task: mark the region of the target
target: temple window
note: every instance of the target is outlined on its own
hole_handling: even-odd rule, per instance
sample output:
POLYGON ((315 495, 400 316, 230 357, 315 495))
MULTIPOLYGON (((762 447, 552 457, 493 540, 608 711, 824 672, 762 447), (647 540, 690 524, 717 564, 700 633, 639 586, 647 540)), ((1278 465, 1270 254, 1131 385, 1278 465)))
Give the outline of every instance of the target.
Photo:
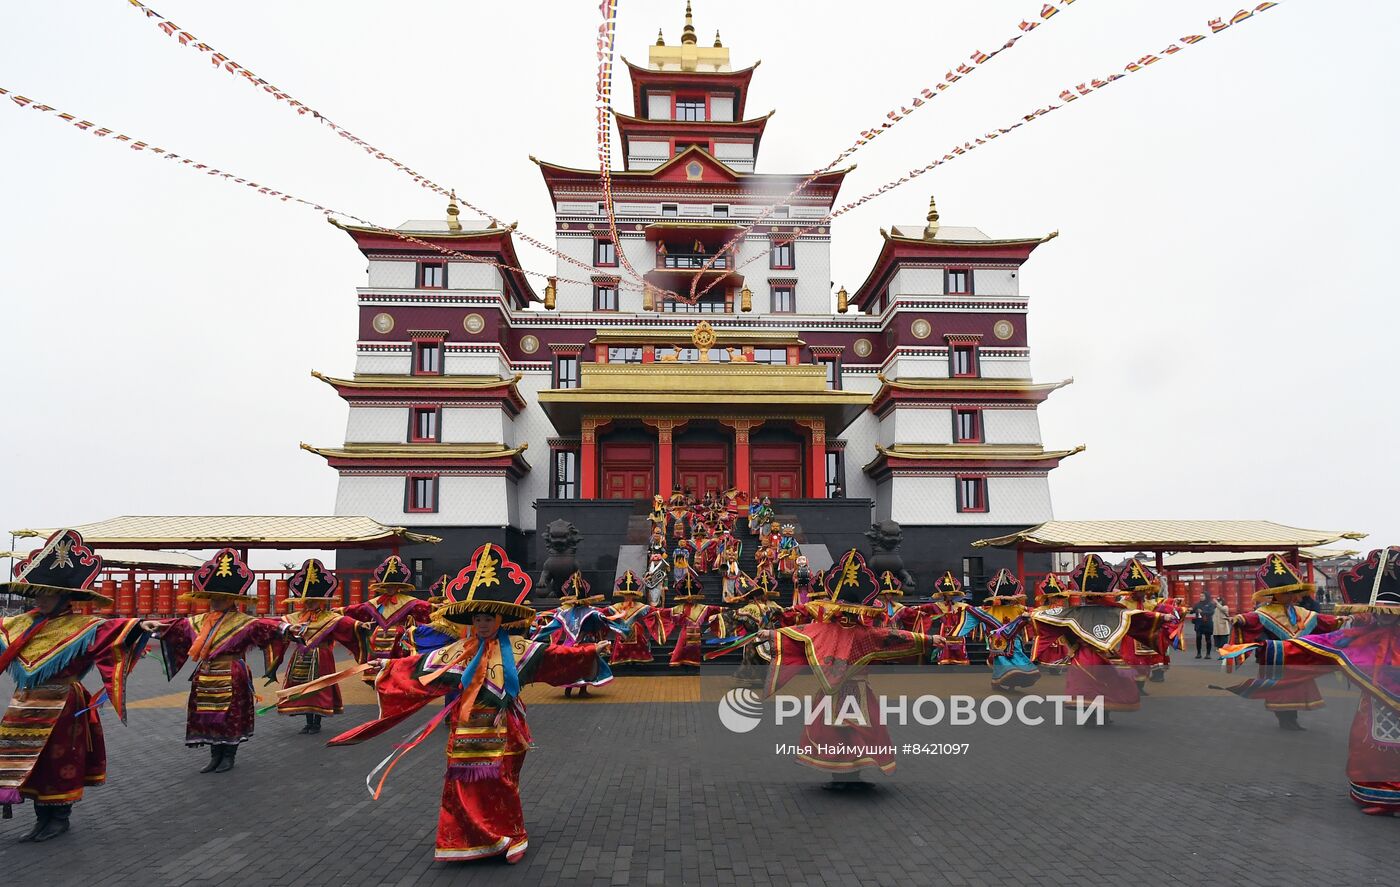
POLYGON ((970 270, 964 269, 947 269, 945 273, 945 294, 956 295, 973 295, 972 284, 972 274, 970 270))
POLYGON ((639 346, 610 346, 607 350, 608 363, 639 364, 643 363, 643 348, 639 346))
POLYGON ((559 355, 555 359, 554 387, 558 389, 579 388, 579 359, 577 355, 559 355))
POLYGON ((406 482, 406 491, 405 512, 438 512, 438 477, 407 477, 406 482))
POLYGON ((793 269, 795 260, 793 244, 789 242, 772 245, 770 252, 770 269, 793 269))
POLYGON ((706 121, 706 103, 703 97, 687 97, 677 99, 675 106, 675 112, 674 119, 678 121, 706 121))
POLYGON ((594 285, 594 309, 600 311, 619 311, 618 292, 616 286, 612 285, 594 285))
MULTIPOLYGON (((656 361, 667 362, 695 363, 700 361, 699 349, 694 348, 681 348, 657 346, 656 351, 656 361)), ((707 354, 708 362, 729 362, 731 358, 727 348, 710 348, 707 354)))
POLYGON ((729 205, 714 205, 712 209, 712 216, 718 218, 728 218, 729 214, 729 205))
POLYGON ((557 499, 573 499, 578 498, 578 471, 579 453, 574 450, 559 449, 554 451, 553 458, 553 497, 557 499))
POLYGON ((434 263, 424 262, 419 264, 419 288, 435 289, 446 287, 446 267, 444 263, 434 263))
POLYGON ((700 298, 699 302, 693 303, 682 302, 674 299, 667 299, 661 303, 661 311, 672 313, 728 313, 729 309, 726 294, 716 292, 700 298))
POLYGON ((955 345, 950 350, 950 372, 953 377, 978 377, 979 369, 976 346, 970 345, 955 345))
POLYGON ((661 213, 662 217, 678 217, 679 213, 677 204, 661 204, 661 213))
POLYGON ((440 410, 435 407, 414 407, 411 412, 410 442, 440 442, 440 410))
POLYGON ((442 355, 443 345, 439 342, 421 342, 415 344, 413 371, 415 375, 438 375, 442 373, 442 355))
POLYGON ((829 450, 825 453, 826 469, 825 498, 844 498, 844 452, 839 450, 829 450))
POLYGON ((828 388, 832 390, 841 390, 841 378, 838 358, 819 358, 817 362, 825 367, 826 374, 826 383, 828 388))
POLYGON ((958 477, 957 482, 957 492, 958 498, 957 505, 959 513, 978 513, 987 512, 986 479, 982 477, 958 477))
POLYGON ((790 208, 784 205, 774 207, 770 215, 770 218, 779 219, 788 219, 790 214, 790 208))
POLYGON ((979 410, 971 409, 961 410, 954 410, 954 433, 955 441, 960 443, 969 442, 981 442, 982 438, 981 418, 979 410))
POLYGON ((594 241, 594 265, 599 266, 616 266, 618 263, 615 244, 612 240, 599 238, 594 241))
POLYGON ((788 361, 788 357, 786 348, 775 348, 771 349, 759 348, 753 349, 753 362, 758 363, 772 365, 786 365, 788 361))
POLYGON ((771 307, 771 313, 795 313, 796 309, 794 288, 790 285, 772 286, 771 293, 772 298, 771 307))

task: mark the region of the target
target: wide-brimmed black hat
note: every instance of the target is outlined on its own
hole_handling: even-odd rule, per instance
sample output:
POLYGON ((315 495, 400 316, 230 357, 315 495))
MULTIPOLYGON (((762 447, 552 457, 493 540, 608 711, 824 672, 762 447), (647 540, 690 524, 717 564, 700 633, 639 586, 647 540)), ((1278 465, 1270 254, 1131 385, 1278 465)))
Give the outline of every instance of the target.
POLYGON ((903 583, 892 571, 886 570, 881 573, 878 580, 879 588, 878 593, 881 596, 892 597, 902 597, 904 593, 903 590, 903 583))
POLYGON ((638 598, 643 597, 645 592, 637 575, 629 569, 615 581, 613 596, 621 598, 638 598))
POLYGON ((703 589, 693 573, 688 572, 682 582, 678 583, 672 591, 672 600, 689 602, 705 599, 705 594, 703 589))
POLYGON ((1127 594, 1144 593, 1155 593, 1161 589, 1158 575, 1135 558, 1129 558, 1119 571, 1117 576, 1118 590, 1127 594))
POLYGON ((231 548, 224 548, 198 568, 192 576, 194 590, 187 596, 192 599, 212 600, 217 599, 251 600, 255 576, 253 571, 243 562, 238 552, 231 548))
POLYGON ((964 597, 962 582, 955 577, 951 571, 947 571, 935 581, 931 595, 943 597, 949 601, 957 600, 964 597))
POLYGON ((528 624, 534 617, 535 611, 526 600, 533 583, 521 567, 509 559, 504 551, 493 543, 486 543, 476 550, 469 564, 447 583, 445 590, 446 602, 434 614, 452 622, 470 623, 472 614, 478 613, 500 614, 507 625, 528 624))
POLYGON ((984 600, 984 604, 995 605, 1024 602, 1026 597, 1023 584, 1020 579, 1006 568, 1002 568, 986 583, 990 595, 984 600))
POLYGON ((90 589, 102 567, 102 558, 86 546, 79 532, 69 529, 61 529, 51 535, 42 547, 30 553, 26 558, 15 565, 14 580, 0 584, 0 588, 10 594, 32 598, 45 593, 65 594, 72 600, 97 602, 106 605, 113 604, 113 599, 90 589))
POLYGON ((575 571, 564 583, 560 599, 562 604, 586 605, 601 602, 606 596, 602 594, 590 595, 591 586, 579 572, 575 571))
POLYGON ((863 555, 853 547, 841 557, 827 572, 824 578, 824 586, 828 597, 814 602, 826 607, 856 614, 876 612, 882 609, 866 603, 875 596, 879 586, 875 576, 869 568, 863 555))
POLYGON ((369 587, 370 594, 409 592, 417 590, 412 580, 412 571, 397 554, 388 556, 374 571, 369 587))
POLYGON ((339 593, 340 583, 335 574, 331 571, 317 558, 308 558, 289 581, 289 593, 292 598, 308 603, 323 603, 337 600, 339 593))
POLYGON ((1339 584, 1347 602, 1336 606, 1338 612, 1368 612, 1400 615, 1400 547, 1391 547, 1371 551, 1366 560, 1347 571, 1339 575, 1339 584))
POLYGON ((1069 579, 1071 587, 1084 595, 1098 595, 1105 596, 1118 594, 1121 589, 1115 588, 1118 581, 1117 573, 1098 555, 1091 553, 1071 572, 1069 579))
POLYGON ((1312 593, 1315 589, 1315 585, 1304 581, 1298 573, 1282 554, 1273 553, 1269 555, 1255 573, 1256 587, 1253 598, 1256 602, 1276 595, 1290 593, 1312 593))

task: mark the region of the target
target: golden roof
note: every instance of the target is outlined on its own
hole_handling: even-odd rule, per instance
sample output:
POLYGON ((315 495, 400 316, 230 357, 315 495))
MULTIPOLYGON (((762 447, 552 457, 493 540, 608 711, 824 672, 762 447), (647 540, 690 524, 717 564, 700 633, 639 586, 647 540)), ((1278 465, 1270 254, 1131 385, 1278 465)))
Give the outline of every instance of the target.
POLYGON ((300 448, 327 458, 360 459, 460 460, 464 459, 481 460, 520 456, 528 447, 528 443, 513 447, 490 443, 463 443, 459 444, 421 443, 388 444, 384 443, 348 443, 341 447, 331 448, 318 448, 302 442, 300 448))
POLYGON ((491 226, 483 229, 439 230, 416 230, 374 226, 363 226, 344 223, 332 217, 327 217, 331 225, 348 232, 394 236, 396 233, 415 236, 449 240, 467 240, 493 236, 513 232, 518 226, 518 221, 504 227, 491 226))
POLYGON ((1287 550, 1325 545, 1344 539, 1362 539, 1367 534, 1353 531, 1307 530, 1267 521, 1244 520, 1121 520, 1117 521, 1050 521, 1007 536, 974 541, 973 547, 1017 548, 1039 551, 1126 551, 1147 550, 1176 551, 1287 550))
POLYGON ((867 469, 882 457, 921 461, 985 461, 990 460, 1047 461, 1063 459, 1084 451, 1085 447, 1081 445, 1068 450, 1046 450, 1040 445, 1010 444, 976 444, 898 444, 892 447, 876 446, 877 458, 867 465, 867 469))
POLYGON ((449 375, 369 374, 357 374, 351 379, 331 377, 313 370, 311 376, 335 387, 343 387, 352 389, 401 388, 442 389, 488 389, 508 385, 515 388, 523 375, 516 374, 510 378, 502 378, 491 376, 449 375))
MULTIPOLYGON (((217 516, 122 516, 94 523, 72 526, 89 546, 158 549, 170 548, 197 549, 228 547, 322 549, 355 547, 378 548, 404 543, 441 542, 439 537, 411 532, 401 527, 386 526, 366 516, 297 516, 221 515, 217 516)), ((14 536, 47 538, 55 529, 22 529, 11 531, 14 536)))
POLYGON ((1050 392, 1069 385, 1074 381, 1072 377, 1058 382, 1035 383, 1029 380, 1015 379, 944 377, 936 378, 890 379, 881 374, 876 374, 879 381, 888 388, 899 390, 925 390, 977 392, 986 391, 1027 392, 1050 392))

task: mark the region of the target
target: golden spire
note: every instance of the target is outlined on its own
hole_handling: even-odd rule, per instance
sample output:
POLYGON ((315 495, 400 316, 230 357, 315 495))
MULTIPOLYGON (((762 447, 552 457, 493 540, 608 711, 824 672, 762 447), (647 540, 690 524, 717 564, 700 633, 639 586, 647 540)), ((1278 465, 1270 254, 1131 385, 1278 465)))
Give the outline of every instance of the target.
POLYGON ((658 33, 655 45, 660 46, 666 46, 663 33, 662 28, 658 28, 658 33))
POLYGON ((681 40, 682 44, 687 44, 692 45, 697 43, 697 36, 693 24, 693 18, 691 4, 690 0, 687 0, 685 16, 685 23, 681 40))
POLYGON ((458 218, 460 212, 455 195, 455 188, 449 193, 449 203, 447 209, 447 220, 449 231, 460 231, 462 227, 458 218))
POLYGON ((939 214, 937 210, 934 196, 930 195, 929 208, 926 218, 927 224, 924 233, 924 239, 934 239, 939 227, 939 214))
POLYGON ((719 30, 716 30, 715 38, 713 46, 717 48, 722 48, 723 44, 722 44, 719 30))

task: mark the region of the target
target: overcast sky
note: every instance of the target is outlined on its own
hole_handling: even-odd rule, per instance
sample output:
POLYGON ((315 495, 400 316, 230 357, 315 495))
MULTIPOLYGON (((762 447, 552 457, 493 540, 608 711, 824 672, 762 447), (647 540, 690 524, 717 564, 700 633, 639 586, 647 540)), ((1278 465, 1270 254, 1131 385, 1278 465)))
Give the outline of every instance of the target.
MULTIPOLYGON (((1088 445, 1051 475, 1057 518, 1254 518, 1371 533, 1370 544, 1397 543, 1395 290, 1387 275, 1396 232, 1395 47, 1400 3, 1290 1, 973 153, 838 220, 833 235, 834 281, 854 290, 878 253, 880 226, 921 222, 932 191, 947 225, 976 225, 995 238, 1062 232, 1024 267, 1034 373, 1039 380, 1076 379, 1040 409, 1046 446, 1088 445)), ((296 444, 342 442, 347 406, 308 372, 351 373, 364 262, 348 238, 314 213, 196 174, 0 102, 0 251, 5 332, 0 364, 8 401, 0 529, 87 522, 121 514, 331 513, 336 474, 296 444)), ((382 148, 548 241, 553 214, 530 154, 579 167, 593 164, 594 1, 221 3, 152 0, 158 12, 382 148)), ((442 201, 164 35, 121 0, 7 4, 0 36, 0 85, 154 144, 385 224, 443 215, 442 201)), ((859 133, 977 49, 990 51, 1041 4, 1020 0, 837 3, 697 0, 696 26, 706 44, 718 27, 737 67, 762 59, 748 107, 751 116, 776 109, 761 147, 759 172, 800 172, 824 165, 859 133)), ((855 156, 842 197, 854 197, 1053 100, 1062 88, 1109 73, 1238 8, 1221 0, 1083 0, 855 156)), ((618 49, 641 62, 660 25, 677 42, 684 2, 620 0, 618 49)), ((528 266, 552 271, 551 256, 522 248, 528 266)), ((615 92, 631 96, 624 70, 615 92)))

